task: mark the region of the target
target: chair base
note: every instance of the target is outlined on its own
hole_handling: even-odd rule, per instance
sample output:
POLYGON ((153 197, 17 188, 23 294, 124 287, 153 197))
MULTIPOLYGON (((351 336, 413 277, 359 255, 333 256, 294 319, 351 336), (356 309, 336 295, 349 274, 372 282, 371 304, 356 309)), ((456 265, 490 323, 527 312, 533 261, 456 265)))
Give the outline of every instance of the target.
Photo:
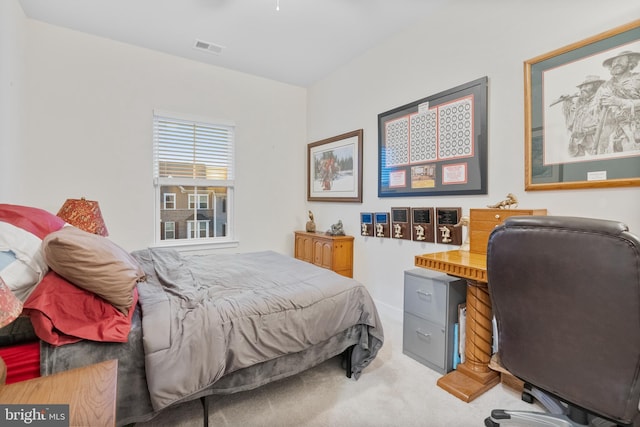
POLYGON ((527 411, 493 410, 490 417, 486 418, 484 422, 486 427, 510 426, 543 427, 585 427, 585 424, 578 424, 569 419, 566 415, 527 411))
POLYGON ((532 404, 534 399, 539 401, 548 412, 521 411, 503 410, 499 409, 491 411, 491 417, 487 417, 484 422, 486 427, 510 426, 543 427, 616 427, 615 423, 589 415, 584 411, 578 408, 564 404, 559 400, 552 396, 526 383, 525 388, 522 393, 522 400, 532 404))
POLYGON ((596 417, 587 424, 583 424, 573 421, 565 415, 559 414, 552 414, 539 412, 499 410, 492 411, 491 417, 487 417, 484 421, 485 427, 512 426, 535 427, 583 427, 587 426, 592 427, 615 427, 617 424, 596 417))

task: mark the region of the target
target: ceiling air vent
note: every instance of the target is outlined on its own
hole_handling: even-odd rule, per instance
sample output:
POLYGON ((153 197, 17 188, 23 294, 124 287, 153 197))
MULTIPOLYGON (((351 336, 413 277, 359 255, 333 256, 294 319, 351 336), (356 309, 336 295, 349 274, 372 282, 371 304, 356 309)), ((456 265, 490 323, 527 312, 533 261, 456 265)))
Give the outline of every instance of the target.
POLYGON ((218 45, 200 40, 196 40, 194 47, 195 48, 197 49, 206 51, 213 54, 220 55, 225 47, 218 45))

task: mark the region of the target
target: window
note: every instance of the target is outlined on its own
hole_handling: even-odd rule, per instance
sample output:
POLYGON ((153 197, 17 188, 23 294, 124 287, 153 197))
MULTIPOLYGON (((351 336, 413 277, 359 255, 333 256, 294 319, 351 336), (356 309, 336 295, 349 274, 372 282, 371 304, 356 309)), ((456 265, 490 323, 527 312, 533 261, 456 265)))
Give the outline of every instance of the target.
POLYGON ((168 240, 169 239, 175 239, 175 222, 171 221, 165 221, 164 224, 164 239, 168 240))
POLYGON ((189 238, 200 238, 207 237, 209 233, 209 221, 197 220, 199 221, 188 221, 187 224, 189 238))
POLYGON ((164 193, 164 209, 166 210, 171 209, 175 209, 175 205, 176 195, 175 193, 164 193))
POLYGON ((204 243, 231 241, 233 230, 233 217, 232 200, 234 188, 234 126, 230 124, 209 122, 204 120, 181 117, 155 111, 153 121, 154 169, 154 183, 156 187, 158 204, 157 215, 156 244, 170 239, 173 245, 177 242, 204 243))
POLYGON ((195 209, 193 208, 202 209, 208 209, 209 202, 208 204, 209 195, 207 194, 189 194, 189 209, 195 209))

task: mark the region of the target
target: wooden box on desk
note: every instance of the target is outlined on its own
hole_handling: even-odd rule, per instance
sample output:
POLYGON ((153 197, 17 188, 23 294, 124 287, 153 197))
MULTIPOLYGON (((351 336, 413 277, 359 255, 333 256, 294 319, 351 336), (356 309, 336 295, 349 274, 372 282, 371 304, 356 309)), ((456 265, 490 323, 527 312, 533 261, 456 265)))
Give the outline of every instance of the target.
POLYGON ((470 252, 484 254, 486 255, 488 239, 492 230, 503 222, 507 217, 516 216, 547 215, 547 209, 508 209, 487 208, 483 209, 470 209, 470 221, 469 225, 470 247, 470 252))
POLYGON ((500 359, 498 353, 491 356, 491 360, 489 364, 489 368, 500 373, 500 380, 502 384, 511 388, 520 393, 524 390, 524 382, 513 375, 506 369, 501 365, 500 359))

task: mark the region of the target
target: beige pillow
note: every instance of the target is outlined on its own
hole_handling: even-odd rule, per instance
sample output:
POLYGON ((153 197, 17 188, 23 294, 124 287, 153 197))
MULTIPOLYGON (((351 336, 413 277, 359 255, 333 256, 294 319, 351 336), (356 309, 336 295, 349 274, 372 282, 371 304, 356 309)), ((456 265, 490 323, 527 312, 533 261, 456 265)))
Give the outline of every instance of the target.
POLYGON ((107 238, 86 232, 75 227, 67 226, 46 236, 42 243, 45 260, 51 269, 75 285, 98 295, 109 302, 126 316, 133 303, 133 289, 139 281, 143 280, 145 276, 144 272, 138 263, 130 254, 107 238))

